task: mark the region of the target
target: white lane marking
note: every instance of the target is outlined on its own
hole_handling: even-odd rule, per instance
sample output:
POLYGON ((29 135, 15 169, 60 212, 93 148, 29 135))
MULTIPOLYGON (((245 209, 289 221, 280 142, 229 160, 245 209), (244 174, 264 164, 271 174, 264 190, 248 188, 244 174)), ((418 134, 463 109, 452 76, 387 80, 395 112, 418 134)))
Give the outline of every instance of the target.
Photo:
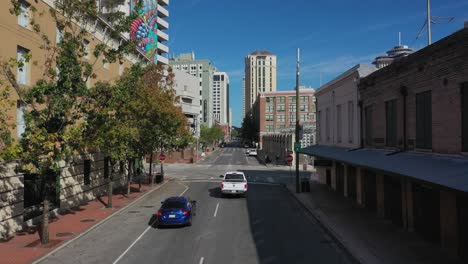
POLYGON ((214 213, 214 217, 218 216, 217 215, 218 210, 219 206, 219 202, 218 202, 214 213))
POLYGON ((204 257, 200 257, 202 258, 200 259, 199 264, 203 264, 204 262, 204 257))
MULTIPOLYGON (((151 229, 154 224, 156 220, 154 220, 143 232, 126 250, 112 263, 114 264, 118 263, 125 255, 140 239, 151 229)), ((182 185, 186 187, 186 188, 179 196, 179 197, 183 195, 189 188, 188 186, 182 185)))
MULTIPOLYGON (((188 186, 181 184, 181 185, 185 186, 186 189, 178 196, 180 197, 190 188, 188 186)), ((179 182, 179 184, 180 184, 180 183, 179 182)))
POLYGON ((114 264, 118 263, 122 258, 136 243, 151 229, 152 225, 151 225, 146 229, 145 230, 131 245, 112 263, 114 264))

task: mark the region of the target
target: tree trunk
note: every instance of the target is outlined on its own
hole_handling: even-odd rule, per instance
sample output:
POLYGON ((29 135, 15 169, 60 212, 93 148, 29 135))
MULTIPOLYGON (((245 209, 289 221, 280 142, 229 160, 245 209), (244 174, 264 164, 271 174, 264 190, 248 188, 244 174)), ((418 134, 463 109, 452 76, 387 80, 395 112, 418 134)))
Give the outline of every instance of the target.
POLYGON ((49 243, 49 201, 47 195, 44 199, 43 204, 43 215, 42 220, 40 233, 41 243, 42 244, 44 245, 49 243))
POLYGON ((131 192, 131 183, 133 178, 132 175, 133 177, 132 168, 132 161, 130 160, 128 160, 128 176, 127 193, 127 197, 129 197, 131 192))
POLYGON ((149 170, 149 175, 151 183, 151 187, 153 187, 154 183, 153 173, 152 171, 153 157, 153 153, 152 151, 150 155, 149 170))
POLYGON ((108 183, 108 199, 107 208, 111 208, 113 207, 112 203, 113 191, 113 180, 114 168, 114 164, 112 161, 110 165, 111 168, 110 169, 108 183))

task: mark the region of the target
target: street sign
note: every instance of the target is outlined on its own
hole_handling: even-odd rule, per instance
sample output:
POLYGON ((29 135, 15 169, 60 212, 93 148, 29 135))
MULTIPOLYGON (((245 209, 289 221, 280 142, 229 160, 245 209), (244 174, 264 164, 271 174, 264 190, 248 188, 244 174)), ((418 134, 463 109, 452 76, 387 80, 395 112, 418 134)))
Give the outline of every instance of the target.
POLYGON ((299 142, 295 142, 294 145, 294 149, 296 152, 300 150, 301 146, 301 143, 299 142))
POLYGON ((159 155, 159 161, 163 162, 164 161, 166 160, 166 155, 162 153, 159 155))
POLYGON ((288 155, 286 158, 288 165, 289 166, 291 166, 292 165, 293 157, 292 155, 288 155))

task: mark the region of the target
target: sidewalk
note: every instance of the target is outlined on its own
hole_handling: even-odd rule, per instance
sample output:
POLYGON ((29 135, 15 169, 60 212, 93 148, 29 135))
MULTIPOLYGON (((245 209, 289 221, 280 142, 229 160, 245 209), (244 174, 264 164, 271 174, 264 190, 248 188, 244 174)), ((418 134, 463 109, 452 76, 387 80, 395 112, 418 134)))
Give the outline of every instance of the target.
POLYGON ((331 190, 326 186, 314 181, 311 184, 311 192, 296 194, 294 184, 286 185, 290 191, 314 216, 359 262, 364 263, 380 264, 393 263, 409 263, 413 264, 424 263, 461 263, 445 254, 439 247, 423 240, 415 233, 408 232, 392 224, 386 220, 378 218, 375 214, 363 208, 359 208, 355 203, 331 190))
MULTIPOLYGON (((141 192, 138 192, 138 184, 132 184, 132 192, 129 197, 125 197, 121 194, 113 194, 113 209, 106 209, 104 203, 107 203, 107 196, 102 196, 100 200, 93 200, 65 215, 59 215, 56 219, 51 219, 49 225, 50 243, 44 246, 40 244, 39 236, 36 230, 32 229, 23 233, 17 233, 15 237, 5 242, 0 242, 0 263, 15 264, 23 264, 30 263, 44 255, 52 251, 59 246, 85 232, 92 227, 126 206, 152 189, 150 185, 142 185, 141 192)), ((153 189, 158 189, 161 185, 155 184, 153 189)), ((167 177, 165 181, 170 180, 167 177)))

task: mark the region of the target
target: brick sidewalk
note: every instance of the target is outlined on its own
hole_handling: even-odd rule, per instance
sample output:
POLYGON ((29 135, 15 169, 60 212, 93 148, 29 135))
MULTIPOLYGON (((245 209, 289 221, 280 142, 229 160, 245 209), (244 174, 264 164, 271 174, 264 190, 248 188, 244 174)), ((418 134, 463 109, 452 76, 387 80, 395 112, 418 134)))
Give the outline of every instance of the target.
POLYGON ((332 191, 325 185, 315 182, 311 182, 311 192, 296 194, 294 185, 290 183, 287 187, 290 191, 339 242, 361 263, 383 264, 392 263, 403 263, 420 264, 442 263, 446 264, 457 263, 461 263, 444 252, 438 246, 425 241, 415 233, 408 232, 392 224, 387 220, 379 218, 373 213, 363 208, 361 208, 350 200, 332 191))
MULTIPOLYGON (((129 197, 125 197, 121 194, 113 194, 113 204, 114 208, 108 210, 103 203, 97 200, 90 201, 85 205, 80 206, 68 214, 60 215, 56 218, 51 220, 49 227, 50 241, 49 245, 43 246, 40 243, 39 236, 36 230, 31 230, 31 232, 18 233, 15 237, 8 241, 0 243, 0 263, 13 264, 23 264, 30 263, 58 247, 65 242, 74 238, 100 222, 109 216, 115 213, 139 197, 151 190, 151 186, 147 185, 142 185, 141 192, 137 192, 138 184, 132 184, 132 188, 136 192, 132 192, 129 197)), ((107 203, 107 196, 102 196, 101 200, 107 203)), ((154 188, 161 186, 155 184, 154 188)))

